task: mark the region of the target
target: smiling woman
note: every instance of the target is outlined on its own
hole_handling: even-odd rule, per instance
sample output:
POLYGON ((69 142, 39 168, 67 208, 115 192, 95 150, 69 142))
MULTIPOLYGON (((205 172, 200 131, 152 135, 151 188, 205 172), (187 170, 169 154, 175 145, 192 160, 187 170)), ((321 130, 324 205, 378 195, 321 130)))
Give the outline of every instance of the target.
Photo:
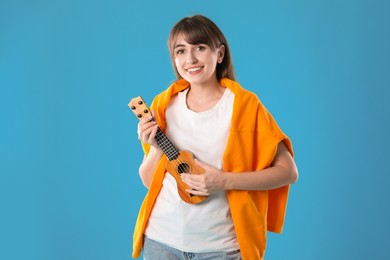
POLYGON ((266 231, 281 232, 284 221, 289 185, 296 182, 298 176, 290 140, 282 131, 255 94, 241 87, 235 80, 229 47, 224 36, 218 27, 207 17, 198 15, 182 19, 172 29, 168 42, 172 63, 178 80, 157 96, 150 107, 155 115, 141 119, 138 125, 138 136, 144 148, 144 159, 139 168, 140 178, 149 191, 141 207, 134 234, 133 256, 138 257, 143 248, 144 259, 187 259, 188 255, 221 259, 264 259, 266 231), (171 158, 164 155, 161 142, 158 141, 159 131, 163 132, 180 151, 188 150, 194 155, 196 164, 202 168, 202 172, 195 172, 190 168, 176 172, 165 164, 172 165, 171 158), (184 202, 178 192, 176 183, 178 179, 185 184, 185 191, 191 196, 206 196, 207 199, 195 204, 184 202), (251 231, 247 231, 248 224, 252 226, 251 231))
MULTIPOLYGON (((175 67, 182 78, 191 83, 191 89, 207 87, 215 83, 215 66, 223 61, 225 49, 224 44, 217 48, 213 48, 205 44, 189 44, 185 39, 183 33, 177 36, 173 54, 175 67)), ((215 90, 210 91, 210 95, 208 95, 206 101, 200 96, 196 96, 196 94, 201 92, 192 91, 190 96, 188 92, 187 101, 187 106, 192 110, 196 112, 200 112, 208 109, 215 105, 220 99, 225 91, 225 87, 216 87, 215 90)))
POLYGON ((215 73, 215 68, 216 64, 220 64, 224 57, 225 48, 223 44, 219 46, 221 47, 213 48, 205 44, 191 44, 187 43, 183 34, 179 34, 176 39, 176 43, 174 49, 174 59, 175 67, 182 78, 189 82, 191 82, 191 86, 194 87, 200 88, 203 86, 207 86, 209 82, 211 83, 216 80, 215 73))
POLYGON ((216 68, 216 76, 219 81, 223 77, 231 78, 230 79, 235 81, 235 77, 231 60, 230 48, 226 39, 222 32, 212 21, 205 17, 199 15, 194 17, 194 19, 189 18, 184 18, 181 23, 177 23, 175 27, 171 31, 168 41, 168 45, 174 70, 178 79, 182 77, 177 68, 175 62, 175 54, 178 54, 176 48, 185 47, 180 44, 187 44, 197 46, 202 49, 207 47, 211 49, 211 51, 215 51, 221 48, 223 49, 221 54, 223 55, 216 68))

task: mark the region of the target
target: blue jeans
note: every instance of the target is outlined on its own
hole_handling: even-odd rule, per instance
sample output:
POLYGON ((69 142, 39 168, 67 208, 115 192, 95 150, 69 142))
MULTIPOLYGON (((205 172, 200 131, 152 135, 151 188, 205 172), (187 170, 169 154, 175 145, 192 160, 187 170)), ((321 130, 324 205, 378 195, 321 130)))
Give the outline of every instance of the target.
POLYGON ((240 250, 236 250, 229 252, 221 252, 201 253, 183 252, 181 251, 160 243, 150 239, 144 235, 144 241, 143 254, 144 260, 242 260, 240 250))

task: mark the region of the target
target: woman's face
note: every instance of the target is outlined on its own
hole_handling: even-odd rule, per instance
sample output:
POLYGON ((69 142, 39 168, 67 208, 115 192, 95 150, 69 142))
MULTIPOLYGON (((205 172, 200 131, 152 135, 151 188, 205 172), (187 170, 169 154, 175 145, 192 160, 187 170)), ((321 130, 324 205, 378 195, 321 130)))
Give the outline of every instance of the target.
POLYGON ((216 69, 217 63, 221 63, 223 59, 225 49, 223 45, 220 47, 213 50, 211 47, 205 44, 190 44, 184 40, 183 35, 179 35, 176 40, 176 42, 173 51, 173 56, 176 68, 181 77, 188 81, 192 86, 197 85, 206 84, 211 81, 215 81, 217 79, 216 74, 216 69))

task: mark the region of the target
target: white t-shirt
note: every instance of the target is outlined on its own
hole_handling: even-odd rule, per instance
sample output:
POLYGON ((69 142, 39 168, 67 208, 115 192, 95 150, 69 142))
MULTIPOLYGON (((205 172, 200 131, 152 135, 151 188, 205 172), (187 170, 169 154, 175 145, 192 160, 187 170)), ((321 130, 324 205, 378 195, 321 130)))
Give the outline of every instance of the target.
MULTIPOLYGON (((221 191, 212 195, 200 204, 190 204, 185 202, 179 197, 175 180, 168 172, 164 178, 162 187, 150 216, 145 232, 149 238, 182 251, 199 253, 229 251, 240 249, 239 248, 225 191, 221 191)), ((234 99, 234 95, 227 87, 223 95, 217 104, 210 109, 202 112, 195 112, 189 109, 186 104, 186 96, 188 89, 178 93, 177 97, 173 99, 166 111, 167 128, 165 133, 178 150, 187 150, 193 153, 196 158, 222 170, 222 160, 229 134, 234 99)))

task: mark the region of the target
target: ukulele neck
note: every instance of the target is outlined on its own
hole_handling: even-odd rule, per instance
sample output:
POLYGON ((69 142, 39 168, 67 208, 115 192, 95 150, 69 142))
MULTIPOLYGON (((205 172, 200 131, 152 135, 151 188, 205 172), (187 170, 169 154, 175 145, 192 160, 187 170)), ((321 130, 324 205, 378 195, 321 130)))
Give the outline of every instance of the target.
POLYGON ((162 150, 164 152, 170 162, 171 161, 177 159, 179 155, 179 152, 171 142, 168 138, 162 131, 159 127, 157 130, 157 132, 155 138, 157 142, 157 143, 162 150))

